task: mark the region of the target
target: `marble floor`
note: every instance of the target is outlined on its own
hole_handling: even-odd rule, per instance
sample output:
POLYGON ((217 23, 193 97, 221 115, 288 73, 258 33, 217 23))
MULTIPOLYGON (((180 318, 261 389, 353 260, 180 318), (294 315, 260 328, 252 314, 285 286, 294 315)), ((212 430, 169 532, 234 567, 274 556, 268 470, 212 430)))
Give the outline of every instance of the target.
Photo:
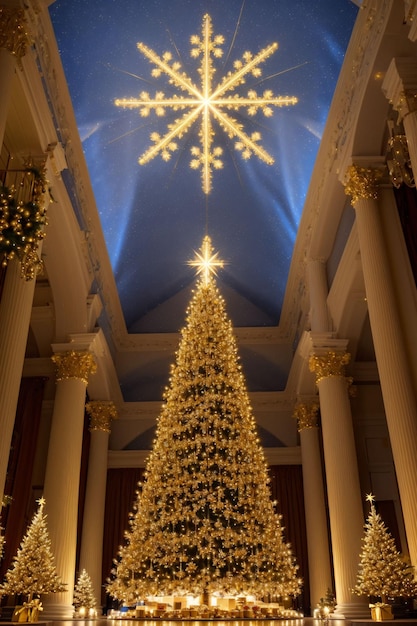
MULTIPOLYGON (((212 621, 217 626, 363 626, 374 623, 371 619, 352 620, 344 619, 329 619, 327 625, 324 620, 307 617, 307 618, 263 620, 253 620, 249 619, 233 620, 164 620, 160 619, 156 620, 138 620, 97 618, 93 620, 82 620, 78 619, 70 620, 56 620, 33 622, 39 626, 147 626, 201 626, 205 623, 212 621)), ((385 626, 417 626, 417 619, 396 619, 394 620, 384 620, 385 626)), ((17 626, 17 622, 0 622, 4 626, 10 625, 17 626)))

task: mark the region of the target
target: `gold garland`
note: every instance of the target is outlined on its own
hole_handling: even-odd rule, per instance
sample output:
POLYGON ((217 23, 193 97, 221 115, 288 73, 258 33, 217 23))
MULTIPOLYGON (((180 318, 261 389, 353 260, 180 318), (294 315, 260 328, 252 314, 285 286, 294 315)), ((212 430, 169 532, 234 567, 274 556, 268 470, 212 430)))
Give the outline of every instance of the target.
MULTIPOLYGON (((24 174, 29 180, 31 187, 31 199, 27 201, 19 198, 18 189, 13 185, 7 187, 0 184, 0 255, 2 267, 6 267, 13 258, 17 258, 21 264, 21 276, 26 280, 32 280, 42 269, 42 262, 38 254, 38 244, 46 235, 44 229, 47 224, 47 220, 45 203, 46 183, 43 171, 32 168, 25 168, 24 174)), ((20 186, 24 185, 23 179, 20 186)))

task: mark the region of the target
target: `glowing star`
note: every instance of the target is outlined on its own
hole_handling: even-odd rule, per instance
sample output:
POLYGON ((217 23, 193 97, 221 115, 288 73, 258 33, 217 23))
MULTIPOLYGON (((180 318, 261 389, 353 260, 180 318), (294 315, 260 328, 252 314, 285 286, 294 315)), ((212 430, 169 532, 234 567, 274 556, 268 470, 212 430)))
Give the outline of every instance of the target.
POLYGON ((366 497, 366 501, 370 502, 372 505, 375 500, 375 498, 373 494, 367 494, 366 497))
POLYGON ((146 92, 141 92, 138 98, 116 99, 116 106, 127 108, 138 108, 142 117, 148 117, 152 109, 157 116, 163 116, 167 109, 185 112, 172 123, 167 124, 167 132, 163 136, 154 131, 150 137, 154 145, 148 148, 139 159, 139 164, 146 164, 160 153, 163 160, 168 161, 174 151, 178 149, 178 142, 198 120, 199 122, 199 145, 191 148, 191 168, 201 171, 202 187, 205 194, 209 194, 212 187, 212 171, 223 167, 222 155, 223 151, 220 146, 214 146, 215 133, 213 127, 213 119, 217 122, 229 138, 235 140, 235 147, 246 161, 254 154, 268 165, 274 164, 274 159, 259 143, 261 136, 259 132, 247 133, 242 123, 228 113, 245 108, 248 116, 254 116, 260 111, 267 117, 272 117, 273 108, 297 104, 297 98, 288 96, 275 96, 271 90, 266 90, 260 95, 253 89, 249 89, 245 97, 235 92, 236 88, 245 83, 245 76, 251 75, 258 79, 262 73, 259 66, 277 50, 279 44, 273 43, 254 55, 248 51, 244 53, 241 60, 235 60, 233 70, 226 74, 217 85, 213 85, 215 70, 212 59, 222 57, 223 53, 221 46, 224 42, 223 35, 213 35, 212 22, 210 16, 206 14, 203 19, 201 36, 195 35, 191 37, 191 57, 195 59, 201 58, 201 63, 198 69, 201 79, 201 84, 198 88, 186 73, 181 70, 181 64, 177 61, 173 61, 171 53, 167 52, 160 56, 141 42, 136 46, 155 67, 152 72, 152 77, 157 78, 164 74, 168 77, 169 82, 183 92, 166 98, 162 91, 156 92, 153 98, 146 92))
POLYGON ((188 265, 197 268, 197 275, 202 275, 204 284, 208 284, 212 275, 217 275, 217 268, 224 268, 225 262, 219 259, 218 258, 218 253, 213 254, 213 249, 211 244, 211 240, 209 236, 205 236, 202 243, 201 252, 195 252, 196 256, 194 260, 188 261, 188 265))

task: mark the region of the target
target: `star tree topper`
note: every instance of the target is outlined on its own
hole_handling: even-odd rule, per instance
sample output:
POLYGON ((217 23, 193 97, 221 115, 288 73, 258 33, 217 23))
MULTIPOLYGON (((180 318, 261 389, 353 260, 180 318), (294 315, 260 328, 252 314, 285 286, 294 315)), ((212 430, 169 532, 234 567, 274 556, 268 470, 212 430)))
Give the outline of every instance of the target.
POLYGON ((137 43, 138 50, 155 66, 152 72, 152 77, 157 78, 164 74, 168 77, 169 82, 181 91, 169 98, 161 91, 157 91, 153 98, 145 91, 141 92, 138 98, 126 98, 114 100, 116 106, 133 109, 138 107, 141 117, 147 117, 152 110, 159 116, 163 116, 167 109, 186 112, 172 123, 167 124, 167 132, 162 136, 157 132, 153 132, 150 137, 153 143, 139 158, 139 164, 146 164, 160 153, 163 160, 168 161, 171 157, 171 153, 178 149, 178 142, 199 119, 199 145, 191 148, 192 158, 190 164, 192 169, 200 169, 203 193, 209 194, 212 188, 212 171, 223 167, 222 148, 214 145, 215 132, 213 126, 214 119, 229 138, 235 140, 235 147, 246 161, 254 154, 268 165, 274 164, 274 159, 259 143, 261 136, 259 132, 246 133, 242 123, 228 113, 244 108, 249 116, 254 116, 259 110, 267 117, 271 117, 273 113, 272 107, 279 107, 297 104, 297 98, 289 96, 275 96, 271 90, 265 90, 261 96, 253 89, 249 89, 246 96, 235 93, 236 88, 245 83, 245 77, 250 74, 258 79, 263 74, 259 66, 277 50, 279 44, 273 43, 254 55, 250 52, 245 52, 240 60, 235 61, 233 69, 224 75, 217 85, 213 85, 215 70, 212 58, 221 58, 223 54, 221 46, 224 42, 223 35, 213 35, 212 22, 210 17, 207 13, 203 18, 201 37, 195 34, 191 38, 191 58, 202 58, 198 71, 202 82, 198 87, 187 74, 181 70, 181 63, 173 61, 171 52, 166 52, 161 56, 143 43, 137 43))
POLYGON ((224 268, 225 262, 217 257, 219 253, 214 253, 214 250, 211 244, 211 240, 209 236, 205 236, 201 246, 200 252, 195 252, 195 258, 187 262, 189 266, 197 268, 197 275, 202 275, 203 283, 207 285, 213 276, 217 276, 217 268, 224 268))

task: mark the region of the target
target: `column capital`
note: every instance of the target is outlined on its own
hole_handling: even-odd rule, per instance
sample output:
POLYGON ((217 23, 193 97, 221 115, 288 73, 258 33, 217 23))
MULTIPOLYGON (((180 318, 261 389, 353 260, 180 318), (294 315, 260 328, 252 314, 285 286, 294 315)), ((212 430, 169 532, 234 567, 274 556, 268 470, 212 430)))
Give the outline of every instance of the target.
POLYGON ((110 401, 91 401, 86 404, 86 410, 90 417, 90 432, 95 431, 101 431, 106 433, 110 433, 110 428, 111 420, 117 419, 118 415, 116 407, 114 403, 110 401))
POLYGON ((86 351, 67 351, 54 354, 51 358, 56 367, 56 378, 57 382, 73 379, 79 379, 87 385, 89 375, 95 373, 97 368, 93 353, 86 351))
POLYGON ((346 352, 337 352, 331 350, 320 354, 311 354, 309 361, 309 367, 311 372, 315 373, 316 377, 316 385, 322 380, 326 378, 333 377, 345 378, 345 366, 350 362, 350 353, 346 352))
POLYGON ((344 185, 345 185, 345 194, 351 196, 351 201, 354 206, 360 199, 377 199, 379 186, 382 181, 384 174, 383 170, 379 167, 367 167, 357 164, 353 164, 347 168, 344 185))
POLYGON ((24 10, 20 8, 16 8, 0 6, 0 49, 5 49, 17 58, 18 65, 21 65, 21 60, 26 53, 27 46, 29 42, 29 38, 26 28, 26 20, 24 10))
POLYGON ((297 421, 297 425, 298 433, 305 429, 318 428, 318 418, 319 402, 312 402, 308 403, 304 402, 298 402, 294 409, 293 416, 297 421))
POLYGON ((399 114, 400 120, 409 114, 417 111, 417 59, 410 57, 401 57, 399 58, 393 58, 386 73, 382 86, 382 90, 385 95, 394 108, 399 114))

